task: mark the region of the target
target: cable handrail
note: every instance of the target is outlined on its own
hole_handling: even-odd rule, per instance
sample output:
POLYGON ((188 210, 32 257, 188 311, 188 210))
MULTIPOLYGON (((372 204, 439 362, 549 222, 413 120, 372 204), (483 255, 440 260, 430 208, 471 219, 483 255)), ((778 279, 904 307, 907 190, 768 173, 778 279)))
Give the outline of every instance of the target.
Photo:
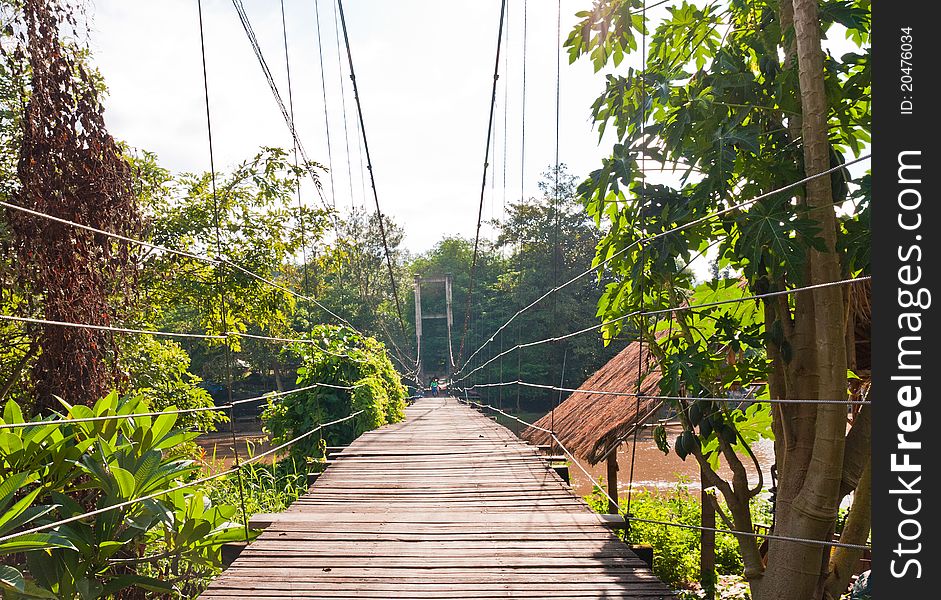
POLYGON ((0 200, 0 206, 27 214, 101 235, 154 250, 177 255, 211 264, 215 264, 217 260, 208 256, 175 249, 162 245, 148 242, 91 226, 31 209, 5 201, 0 200))
POLYGON ((867 544, 853 544, 834 541, 828 541, 773 534, 760 534, 753 532, 693 525, 635 517, 622 511, 617 500, 610 496, 604 488, 566 447, 553 432, 535 425, 490 405, 484 404, 467 399, 457 398, 459 402, 471 404, 506 415, 530 427, 548 433, 566 456, 585 476, 592 484, 594 489, 602 493, 609 502, 618 507, 618 513, 628 523, 632 521, 702 531, 708 531, 730 535, 765 539, 841 548, 871 550, 872 546, 867 544))
POLYGON ((755 203, 770 197, 797 187, 817 178, 846 168, 852 165, 871 158, 871 154, 866 154, 855 159, 813 175, 808 176, 779 188, 751 198, 691 221, 650 236, 646 236, 638 239, 565 282, 552 288, 516 312, 502 325, 478 348, 463 363, 458 371, 459 375, 463 370, 480 351, 495 340, 496 336, 520 316, 553 294, 563 289, 590 274, 594 273, 616 258, 641 244, 652 241, 676 232, 681 231, 755 203))
POLYGON ((520 380, 497 382, 475 384, 466 389, 502 387, 517 385, 538 389, 553 391, 622 397, 633 397, 643 399, 675 401, 701 401, 721 403, 739 403, 743 402, 779 404, 833 404, 859 406, 873 404, 870 400, 805 399, 771 398, 764 399, 751 397, 706 397, 684 396, 653 395, 634 392, 626 392, 564 387, 533 383, 520 380))
POLYGON ((16 429, 37 426, 57 425, 61 426, 80 423, 88 423, 148 417, 158 417, 164 415, 176 415, 229 410, 235 407, 250 403, 277 398, 318 388, 325 388, 350 391, 366 386, 367 384, 357 384, 346 386, 319 382, 311 385, 282 391, 273 391, 262 395, 234 401, 226 404, 185 409, 174 409, 170 410, 108 415, 100 415, 92 417, 86 417, 42 420, 19 423, 0 423, 0 430, 16 429))
POLYGON ((600 483, 581 464, 577 459, 561 442, 555 434, 550 434, 560 448, 593 484, 593 488, 599 491, 611 502, 618 507, 618 514, 628 522, 633 521, 703 531, 708 531, 730 535, 800 543, 830 547, 838 547, 852 549, 871 550, 871 545, 855 544, 773 534, 760 534, 750 531, 741 531, 729 529, 693 525, 635 517, 622 511, 616 499, 610 496, 600 483))
POLYGON ((347 358, 356 362, 367 362, 352 355, 335 352, 317 345, 319 341, 302 338, 291 338, 253 334, 236 331, 231 331, 224 334, 200 334, 159 330, 142 329, 64 321, 0 314, 0 320, 78 328, 110 331, 118 333, 149 335, 164 337, 175 337, 193 339, 216 340, 226 340, 234 337, 282 343, 294 343, 314 345, 318 350, 336 357, 347 358))
POLYGON ((454 384, 463 381, 503 356, 521 348, 526 348, 559 341, 587 333, 630 318, 693 310, 768 298, 788 295, 830 287, 844 285, 871 280, 871 276, 851 278, 771 292, 731 299, 698 304, 681 305, 663 309, 633 311, 619 317, 613 318, 591 326, 562 335, 517 345, 496 355, 459 378, 455 379, 454 384))
MULTIPOLYGON (((133 238, 38 211, 0 200, 0 206, 19 211, 41 218, 67 225, 80 229, 162 252, 166 252, 212 265, 227 265, 255 279, 278 289, 295 297, 312 303, 340 322, 362 335, 351 323, 334 312, 314 298, 293 290, 240 265, 227 257, 221 255, 215 256, 179 250, 133 238)), ((15 317, 0 315, 1 319, 30 321, 25 317, 15 317)), ((150 333, 154 335, 171 335, 163 332, 124 331, 130 333, 150 333)), ((119 331, 106 326, 95 326, 101 330, 119 331)), ((173 334, 180 337, 195 337, 189 334, 173 334)), ((65 324, 61 322, 51 322, 47 324, 65 324)))
POLYGON ((155 499, 168 494, 239 472, 242 468, 263 458, 321 430, 326 427, 338 424, 356 417, 364 411, 360 410, 340 419, 318 425, 309 431, 273 449, 242 462, 238 467, 230 469, 188 482, 179 485, 171 488, 84 513, 21 531, 5 535, 0 537, 0 544, 22 536, 50 530, 89 517, 96 516, 139 503, 155 499))
POLYGON ((106 325, 101 325, 27 317, 0 314, 0 320, 37 324, 49 325, 106 331, 121 333, 151 335, 165 337, 172 337, 219 340, 225 340, 228 336, 217 334, 199 334, 158 330, 149 330, 106 325))

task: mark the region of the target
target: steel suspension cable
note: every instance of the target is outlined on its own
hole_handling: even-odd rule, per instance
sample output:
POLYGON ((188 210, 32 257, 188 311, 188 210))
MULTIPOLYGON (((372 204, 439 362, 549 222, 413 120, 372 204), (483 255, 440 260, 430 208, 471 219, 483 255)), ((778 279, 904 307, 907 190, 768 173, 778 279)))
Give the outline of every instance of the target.
MULTIPOLYGON (((519 348, 532 347, 567 339, 600 329, 605 326, 643 315, 646 316, 700 309, 752 300, 757 300, 780 296, 784 296, 827 287, 844 285, 871 280, 871 276, 865 276, 841 280, 748 296, 740 298, 690 305, 680 305, 668 308, 642 311, 634 311, 621 316, 606 320, 598 324, 560 335, 518 345, 505 352, 511 352, 519 348)), ((484 363, 470 372, 455 380, 456 383, 463 381, 472 374, 488 364, 484 363)))
POLYGON ((89 423, 150 417, 158 417, 164 415, 178 415, 229 410, 233 407, 260 401, 273 399, 320 388, 349 391, 368 385, 364 383, 347 386, 319 382, 307 386, 281 391, 272 391, 263 395, 237 400, 227 404, 183 409, 170 409, 159 411, 93 416, 95 417, 82 417, 41 420, 18 423, 0 423, 0 430, 17 429, 48 425, 63 426, 80 423, 89 423))
MULTIPOLYGON (((216 173, 214 161, 212 126, 208 81, 202 0, 198 0, 198 6, 201 58, 209 156, 213 210, 213 224, 215 235, 216 252, 219 256, 223 255, 220 226, 220 208, 216 183, 216 173)), ((229 412, 229 426, 238 485, 238 495, 243 517, 244 537, 246 545, 250 539, 243 481, 241 473, 240 458, 234 427, 235 418, 233 401, 232 350, 230 339, 227 335, 224 341, 224 364, 229 412)), ((227 308, 224 272, 221 268, 218 274, 221 330, 227 330, 227 308)))
POLYGON ((504 25, 506 9, 506 0, 501 0, 501 6, 494 65, 493 76, 484 159, 474 247, 471 267, 470 282, 466 299, 465 315, 462 336, 458 354, 458 364, 461 365, 470 320, 472 301, 477 270, 479 251, 480 233, 483 215, 484 200, 490 156, 490 149, 494 118, 498 84, 500 59, 504 30, 504 25))
MULTIPOLYGON (((642 35, 641 58, 643 62, 643 67, 641 75, 641 129, 645 129, 647 124, 647 98, 646 75, 648 63, 647 50, 647 19, 646 15, 647 1, 643 0, 641 17, 643 25, 642 35)), ((643 369, 645 361, 643 352, 645 335, 649 335, 649 321, 643 315, 638 318, 638 362, 636 390, 641 391, 644 377, 643 369)), ((632 440, 626 514, 631 515, 638 432, 639 428, 635 426, 632 440)), ((644 310, 646 274, 647 248, 642 243, 640 248, 641 266, 639 288, 640 309, 644 310)), ((640 175, 641 191, 639 205, 641 208, 646 204, 646 153, 642 152, 640 156, 640 175)), ((635 417, 640 415, 641 405, 641 399, 638 395, 635 401, 635 417)), ((638 211, 641 229, 646 234, 643 221, 643 208, 638 211)), ((615 498, 615 506, 619 509, 617 498, 615 498)))
MULTIPOLYGON (((673 522, 633 517, 619 510, 619 515, 624 518, 626 522, 630 521, 701 531, 711 531, 729 535, 825 546, 867 550, 871 549, 871 545, 852 544, 835 541, 828 541, 771 534, 761 534, 749 531, 741 531, 729 529, 706 527, 673 522)), ((461 402, 499 413, 537 431, 549 434, 553 437, 554 441, 568 458, 570 462, 575 464, 597 491, 604 495, 609 502, 614 502, 601 485, 584 467, 580 462, 549 429, 543 428, 489 405, 473 401, 465 397, 461 402)))
POLYGON ((340 10, 337 2, 333 4, 334 25, 337 56, 337 70, 343 119, 344 141, 347 165, 348 183, 350 198, 350 210, 353 211, 355 205, 353 187, 353 177, 351 157, 349 141, 348 112, 346 101, 345 88, 346 84, 343 76, 343 72, 339 14, 340 10))
POLYGON ((369 149, 360 97, 355 72, 345 15, 342 0, 337 0, 340 18, 350 71, 350 78, 352 83, 358 118, 374 200, 379 228, 389 274, 392 293, 395 305, 399 325, 404 339, 408 338, 401 305, 384 222, 384 216, 380 207, 371 157, 369 149))
POLYGON ((21 531, 8 534, 0 537, 0 544, 19 537, 50 530, 90 517, 96 516, 158 498, 177 491, 193 487, 238 472, 243 468, 269 455, 275 450, 280 450, 324 428, 344 422, 354 418, 364 411, 359 411, 346 417, 318 425, 308 432, 260 455, 255 456, 247 460, 240 466, 191 481, 157 492, 63 519, 40 525, 21 531))
MULTIPOLYGON (((316 165, 310 160, 297 132, 294 120, 285 103, 259 43, 242 0, 231 0, 237 12, 240 22, 253 50, 277 105, 285 121, 306 170, 312 174, 312 168, 316 165)), ((330 208, 323 197, 318 180, 312 175, 314 183, 322 204, 326 209, 330 208)))
MULTIPOLYGON (((292 125, 295 121, 295 115, 293 97, 293 86, 289 53, 284 0, 280 0, 280 6, 284 53, 288 95, 288 106, 292 125)), ((296 191, 299 223, 301 238, 303 280, 305 293, 310 294, 308 271, 308 261, 306 243, 306 237, 303 206, 301 194, 301 183, 299 175, 296 182, 296 191)), ((298 148, 296 136, 294 136, 293 154, 295 171, 298 169, 298 148)))
POLYGON ((331 203, 334 210, 336 210, 336 203, 335 180, 333 170, 333 161, 331 137, 328 102, 324 64, 322 33, 319 6, 320 0, 313 0, 315 12, 315 18, 317 34, 317 39, 318 55, 321 79, 321 84, 324 107, 324 119, 328 159, 328 168, 331 196, 331 203))
POLYGON ((506 322, 502 325, 469 357, 465 364, 469 364, 471 359, 488 344, 493 342, 497 334, 524 313, 534 307, 553 294, 597 271, 612 261, 643 243, 657 240, 671 234, 685 230, 713 219, 733 212, 765 199, 798 187, 818 177, 825 176, 871 158, 871 154, 866 154, 845 163, 806 177, 765 193, 753 197, 708 214, 694 220, 668 229, 659 233, 636 240, 568 280, 543 294, 518 311, 506 322))
MULTIPOLYGON (((525 166, 527 78, 528 20, 528 0, 523 0, 523 7, 522 60, 521 110, 520 155, 520 200, 521 206, 525 201, 525 166)), ((522 307, 523 279, 524 275, 523 264, 523 245, 522 226, 520 225, 517 237, 517 260, 519 271, 519 278, 517 294, 517 306, 522 307)), ((522 321, 517 326, 517 378, 522 379, 522 321)), ((517 387, 516 408, 520 410, 521 396, 521 388, 517 387)))
POLYGON ((699 401, 721 403, 739 403, 743 401, 758 403, 781 404, 832 404, 854 406, 872 405, 872 400, 848 400, 826 399, 815 400, 809 399, 796 399, 713 397, 678 396, 664 395, 651 395, 628 391, 621 392, 617 391, 564 387, 520 381, 481 383, 472 385, 469 389, 480 388, 504 387, 514 385, 561 392, 620 397, 638 397, 642 399, 650 399, 670 401, 699 401))

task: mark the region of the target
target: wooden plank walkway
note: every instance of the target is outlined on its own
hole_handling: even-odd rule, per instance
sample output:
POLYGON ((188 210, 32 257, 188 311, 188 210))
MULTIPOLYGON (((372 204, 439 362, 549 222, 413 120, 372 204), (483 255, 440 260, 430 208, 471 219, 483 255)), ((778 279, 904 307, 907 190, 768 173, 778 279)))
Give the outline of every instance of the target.
POLYGON ((226 598, 349 600, 367 598, 459 599, 525 598, 580 599, 666 599, 674 596, 563 482, 536 451, 494 421, 451 398, 427 398, 408 408, 406 421, 366 433, 345 449, 305 496, 298 499, 286 512, 276 515, 270 525, 200 597, 207 600, 226 598))

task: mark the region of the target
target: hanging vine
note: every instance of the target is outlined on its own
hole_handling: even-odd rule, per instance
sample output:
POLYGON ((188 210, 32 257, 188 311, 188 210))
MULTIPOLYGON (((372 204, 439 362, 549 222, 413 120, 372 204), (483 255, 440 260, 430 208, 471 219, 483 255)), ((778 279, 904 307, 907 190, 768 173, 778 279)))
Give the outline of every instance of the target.
MULTIPOLYGON (((14 202, 26 208, 127 236, 139 235, 143 224, 133 191, 131 168, 106 128, 96 78, 82 61, 82 50, 77 47, 79 6, 60 0, 23 0, 15 30, 18 44, 7 60, 26 69, 21 143, 17 168, 19 187, 13 193, 14 202), (73 37, 66 38, 62 30, 69 29, 73 37)), ((135 287, 137 266, 135 247, 111 238, 13 210, 6 211, 14 242, 19 283, 35 297, 45 319, 101 325, 115 324, 128 305, 135 287)), ((91 404, 114 388, 117 371, 115 341, 111 332, 53 325, 34 325, 29 332, 42 349, 32 371, 36 387, 38 409, 59 406, 53 395, 65 397, 71 404, 91 404)))

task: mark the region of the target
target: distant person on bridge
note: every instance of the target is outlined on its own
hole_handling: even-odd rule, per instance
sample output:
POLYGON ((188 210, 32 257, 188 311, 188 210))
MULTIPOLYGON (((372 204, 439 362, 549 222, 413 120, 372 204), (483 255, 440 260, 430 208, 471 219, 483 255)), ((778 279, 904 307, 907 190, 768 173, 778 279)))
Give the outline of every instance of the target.
POLYGON ((439 383, 437 378, 433 378, 431 381, 430 385, 433 398, 438 396, 439 388, 439 383))

